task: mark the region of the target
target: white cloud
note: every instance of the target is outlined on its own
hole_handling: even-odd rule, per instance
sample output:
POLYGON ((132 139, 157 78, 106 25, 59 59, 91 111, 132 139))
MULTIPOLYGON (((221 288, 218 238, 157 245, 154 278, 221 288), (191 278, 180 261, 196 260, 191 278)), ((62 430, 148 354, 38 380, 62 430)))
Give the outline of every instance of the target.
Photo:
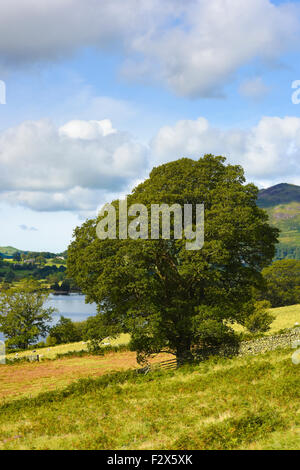
POLYGON ((134 140, 127 134, 115 130, 109 120, 97 121, 71 121, 58 128, 46 120, 24 122, 18 126, 7 130, 0 134, 0 199, 12 203, 22 204, 37 210, 88 210, 96 207, 100 201, 95 198, 102 192, 122 191, 134 180, 143 173, 147 163, 147 148, 134 140))
POLYGON ((34 0, 10 0, 10 2, 1 2, 0 13, 0 49, 2 58, 8 63, 28 62, 46 59, 55 60, 80 48, 92 45, 107 49, 127 47, 127 43, 136 35, 150 30, 153 24, 157 27, 180 4, 180 0, 166 0, 162 3, 158 0, 84 0, 45 0, 41 2, 34 0))
POLYGON ((146 175, 147 170, 153 166, 183 157, 200 158, 206 153, 226 156, 229 162, 242 165, 245 169, 247 179, 261 186, 268 186, 281 182, 300 184, 300 117, 264 117, 253 127, 247 130, 235 128, 225 130, 211 126, 205 118, 201 117, 196 120, 180 120, 175 125, 162 127, 149 145, 145 146, 135 141, 129 136, 114 129, 110 121, 71 121, 58 128, 49 121, 45 120, 23 123, 0 134, 0 202, 46 212, 61 211, 72 211, 83 216, 93 216, 98 207, 129 192, 132 187, 146 175))
POLYGON ((248 98, 256 100, 260 100, 262 98, 269 92, 269 88, 265 85, 261 77, 254 77, 254 78, 243 81, 240 86, 239 89, 240 94, 241 94, 248 98))
POLYGON ((126 0, 56 0, 40 2, 33 0, 10 0, 10 2, 2 2, 0 8, 0 54, 2 66, 7 67, 44 60, 57 60, 84 47, 91 46, 102 49, 116 50, 125 59, 123 73, 135 80, 140 79, 150 82, 156 80, 163 83, 179 95, 193 97, 220 96, 225 85, 240 67, 256 59, 274 62, 287 50, 296 47, 299 37, 299 6, 296 1, 275 6, 270 0, 126 0))
MULTIPOLYGON (((300 30, 295 8, 290 5, 276 6, 267 0, 254 0, 250 1, 232 0, 199 0, 188 4, 182 24, 154 36, 146 35, 135 42, 136 50, 149 59, 149 67, 144 69, 148 75, 153 69, 153 63, 159 64, 158 78, 162 78, 177 94, 190 97, 205 96, 218 96, 224 85, 234 74, 239 67, 257 58, 264 60, 275 60, 287 48, 292 46, 295 39, 295 33, 300 30)), ((137 71, 133 68, 133 74, 137 71)))
POLYGON ((200 158, 203 154, 208 153, 226 156, 230 162, 242 165, 245 169, 248 180, 253 180, 258 184, 265 186, 285 181, 300 185, 300 118, 296 117, 263 117, 256 126, 248 130, 230 129, 225 131, 217 128, 213 128, 205 118, 200 118, 196 120, 183 120, 178 122, 173 126, 166 126, 160 129, 152 144, 152 151, 156 158, 156 164, 184 157, 200 158))
POLYGON ((108 119, 99 121, 91 120, 92 121, 74 120, 70 121, 64 125, 59 128, 59 134, 63 136, 63 135, 73 139, 80 139, 89 140, 98 139, 99 135, 104 137, 111 134, 115 134, 117 130, 113 129, 111 121, 108 119))

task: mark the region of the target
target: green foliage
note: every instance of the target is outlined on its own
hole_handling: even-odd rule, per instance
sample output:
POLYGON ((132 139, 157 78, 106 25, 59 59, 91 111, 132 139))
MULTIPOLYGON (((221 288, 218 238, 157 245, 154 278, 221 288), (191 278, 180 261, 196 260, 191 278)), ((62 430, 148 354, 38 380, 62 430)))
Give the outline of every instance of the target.
POLYGON ((49 329, 48 323, 49 323, 55 310, 51 307, 44 308, 44 304, 48 297, 48 294, 40 290, 39 284, 34 281, 27 281, 17 288, 13 288, 0 292, 0 330, 5 336, 7 340, 7 347, 14 348, 26 349, 30 344, 35 343, 40 336, 45 337, 49 329))
POLYGON ((15 275, 14 271, 13 270, 9 270, 9 272, 8 270, 5 276, 4 281, 4 282, 9 284, 14 281, 16 276, 15 275))
POLYGON ((51 290, 54 290, 56 292, 60 290, 60 286, 58 282, 56 282, 50 286, 51 290))
POLYGON ((60 288, 61 288, 61 291, 68 292, 70 292, 70 282, 67 279, 63 280, 63 281, 60 288))
POLYGON ((88 317, 84 324, 82 328, 83 334, 83 338, 88 341, 88 351, 92 353, 101 353, 102 349, 101 343, 106 337, 115 338, 119 335, 120 330, 119 325, 114 325, 109 323, 106 318, 102 314, 98 314, 94 316, 88 317))
MULTIPOLYGON (((97 303, 99 313, 99 339, 103 338, 105 326, 111 326, 115 334, 122 332, 131 332, 131 345, 137 352, 140 360, 151 354, 166 350, 176 354, 179 359, 190 356, 200 337, 202 342, 207 331, 206 345, 210 338, 229 333, 224 324, 230 321, 240 321, 244 306, 252 297, 253 286, 258 287, 262 281, 260 270, 269 264, 274 256, 278 231, 268 225, 267 213, 256 205, 258 190, 253 184, 245 184, 243 169, 239 166, 225 165, 225 158, 207 155, 197 161, 185 158, 154 168, 147 180, 135 188, 128 197, 128 204, 143 203, 151 213, 151 204, 196 204, 205 203, 205 246, 199 251, 186 251, 185 240, 163 240, 130 240, 99 240, 96 236, 96 226, 101 218, 89 220, 74 231, 75 238, 68 250, 68 276, 72 277, 86 295, 88 301, 97 303), (206 319, 218 324, 218 333, 210 334, 211 328, 203 328, 204 315, 199 315, 199 307, 209 315, 206 319)), ((117 210, 119 205, 114 201, 117 210)))
POLYGON ((77 332, 77 334, 81 341, 85 339, 86 325, 86 320, 83 321, 79 321, 73 322, 73 324, 77 332))
MULTIPOLYGON (((55 340, 54 344, 62 344, 76 342, 81 340, 78 330, 74 324, 71 319, 66 318, 60 315, 60 319, 57 324, 50 329, 50 338, 55 340)), ((49 338, 48 344, 50 345, 51 340, 49 338)))
POLYGON ((260 298, 270 301, 272 307, 278 307, 291 305, 300 303, 300 260, 280 260, 275 262, 270 266, 263 269, 262 273, 266 283, 266 288, 260 294, 260 298))
MULTIPOLYGON (((279 243, 276 250, 276 255, 274 260, 289 259, 293 259, 300 260, 300 243, 298 246, 288 245, 290 244, 279 243)), ((295 230, 294 233, 297 237, 300 232, 300 225, 299 223, 299 227, 296 232, 295 230)), ((300 242, 300 237, 299 240, 300 242)))
POLYGON ((271 325, 275 318, 271 313, 270 315, 269 310, 271 306, 270 302, 266 301, 259 301, 255 303, 255 310, 248 316, 246 318, 244 325, 250 333, 264 333, 269 330, 271 325))
POLYGON ((21 261, 21 256, 20 252, 15 252, 13 255, 13 260, 19 262, 21 261))
MULTIPOLYGON (((195 356, 199 359, 203 359, 210 356, 217 355, 230 356, 237 353, 239 345, 239 339, 233 330, 233 329, 218 320, 215 315, 208 316, 205 310, 203 313, 193 318, 195 335, 195 340, 196 346, 194 350, 195 356)), ((199 309, 203 311, 203 308, 199 309)))
POLYGON ((48 337, 47 335, 46 342, 46 346, 51 347, 56 345, 56 339, 53 337, 49 335, 48 337))

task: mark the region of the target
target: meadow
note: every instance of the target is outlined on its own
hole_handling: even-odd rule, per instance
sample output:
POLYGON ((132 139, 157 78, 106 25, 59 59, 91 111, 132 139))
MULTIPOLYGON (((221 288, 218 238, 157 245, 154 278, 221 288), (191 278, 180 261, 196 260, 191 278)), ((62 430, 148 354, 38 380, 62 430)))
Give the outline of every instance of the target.
MULTIPOLYGON (((48 359, 55 359, 57 355, 64 354, 71 352, 87 351, 87 345, 85 341, 76 342, 49 347, 38 348, 34 349, 35 353, 33 354, 38 354, 41 358, 48 359)), ((104 344, 108 342, 112 346, 128 345, 130 338, 129 334, 121 334, 118 338, 114 339, 107 339, 103 341, 104 344)), ((18 353, 19 358, 25 357, 33 355, 32 349, 27 351, 23 351, 18 353)), ((16 357, 16 353, 11 353, 6 355, 8 359, 13 359, 16 357)))
POLYGON ((0 407, 0 449, 175 449, 300 449, 300 415, 299 411, 300 383, 299 367, 292 364, 290 350, 282 350, 257 356, 228 359, 212 359, 194 366, 186 366, 174 371, 157 371, 142 376, 131 370, 112 373, 95 378, 82 379, 64 387, 29 398, 5 401, 0 407))
MULTIPOLYGON (((300 326, 300 304, 296 305, 289 306, 283 307, 273 308, 269 309, 270 312, 275 318, 270 326, 270 330, 265 335, 274 335, 287 328, 292 328, 298 322, 300 326)), ((234 329, 239 332, 246 332, 246 329, 239 325, 234 325, 234 329)))
MULTIPOLYGON (((37 350, 43 357, 42 362, 18 363, 11 365, 0 365, 0 449, 172 449, 176 450, 193 449, 300 449, 300 412, 299 408, 300 388, 300 366, 293 365, 291 360, 292 350, 279 350, 255 356, 236 357, 231 359, 212 358, 197 365, 185 366, 173 371, 160 370, 155 367, 148 375, 137 374, 136 354, 130 351, 108 352, 101 356, 90 355, 86 352, 76 354, 86 349, 86 344, 80 342, 37 350), (74 350, 75 356, 56 357, 74 350)), ((276 317, 270 333, 293 326, 300 316, 300 305, 271 310, 276 317)), ((110 341, 112 346, 128 344, 129 335, 123 335, 115 340, 110 341)), ((153 362, 168 359, 168 355, 159 355, 153 362)), ((29 354, 23 351, 19 356, 29 354)))

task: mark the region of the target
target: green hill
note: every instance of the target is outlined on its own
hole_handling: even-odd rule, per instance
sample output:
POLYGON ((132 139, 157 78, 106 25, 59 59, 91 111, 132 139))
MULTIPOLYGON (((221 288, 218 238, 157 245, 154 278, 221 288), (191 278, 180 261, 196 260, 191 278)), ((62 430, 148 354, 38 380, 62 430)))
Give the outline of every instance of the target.
POLYGON ((258 205, 266 210, 269 215, 271 224, 277 227, 281 230, 280 239, 280 243, 277 250, 277 259, 289 258, 296 259, 300 259, 300 186, 282 183, 260 191, 258 199, 258 205))
POLYGON ((23 251, 16 248, 9 246, 5 246, 7 247, 0 247, 0 253, 7 256, 12 256, 17 252, 22 253, 23 251))

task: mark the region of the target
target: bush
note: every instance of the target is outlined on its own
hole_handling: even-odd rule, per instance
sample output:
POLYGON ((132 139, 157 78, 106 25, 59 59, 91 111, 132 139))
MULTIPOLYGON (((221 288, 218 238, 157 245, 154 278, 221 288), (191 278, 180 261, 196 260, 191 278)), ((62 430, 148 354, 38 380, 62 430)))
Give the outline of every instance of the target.
POLYGON ((230 356, 235 355, 238 351, 240 340, 238 335, 236 335, 232 328, 219 321, 212 319, 207 319, 202 322, 198 328, 197 335, 198 343, 195 348, 194 353, 197 359, 203 359, 207 357, 215 355, 230 356))
POLYGON ((56 339, 50 336, 48 336, 46 340, 46 346, 51 347, 56 345, 57 344, 56 339))
POLYGON ((56 344, 60 344, 76 342, 81 340, 78 328, 76 328, 73 322, 69 319, 61 316, 59 322, 55 326, 50 329, 50 337, 56 341, 55 345, 56 344))
POLYGON ((263 333, 269 330, 272 322, 274 321, 275 317, 268 312, 268 309, 271 307, 270 302, 266 301, 260 301, 255 303, 255 309, 253 313, 246 318, 244 325, 250 333, 263 333))

